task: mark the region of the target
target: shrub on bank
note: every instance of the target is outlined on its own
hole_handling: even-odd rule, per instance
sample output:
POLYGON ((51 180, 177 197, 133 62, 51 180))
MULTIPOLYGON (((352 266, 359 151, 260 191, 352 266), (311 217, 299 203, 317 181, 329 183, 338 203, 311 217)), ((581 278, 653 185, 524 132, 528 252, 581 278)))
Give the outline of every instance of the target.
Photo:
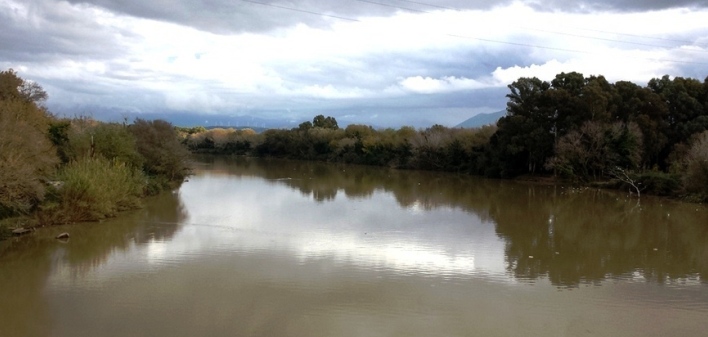
POLYGON ((143 164, 143 159, 136 149, 136 139, 128 130, 128 126, 117 123, 103 123, 88 119, 75 119, 71 121, 71 128, 68 136, 69 142, 68 146, 71 160, 79 160, 85 157, 101 156, 110 160, 114 160, 125 163, 137 168, 142 168, 143 164))
POLYGON ((57 178, 62 183, 52 191, 51 200, 43 206, 40 216, 43 225, 81 221, 93 221, 115 216, 117 212, 140 207, 140 199, 143 195, 147 183, 146 178, 140 171, 124 163, 99 157, 86 158, 71 162, 60 171, 57 178))
POLYGON ((0 240, 3 240, 11 236, 11 228, 13 224, 10 221, 10 219, 3 219, 1 220, 0 221, 0 240))
POLYGON ((142 196, 148 193, 154 194, 180 183, 189 172, 187 161, 188 152, 181 144, 172 125, 164 121, 148 121, 137 119, 133 125, 122 123, 103 123, 88 117, 60 119, 50 113, 42 104, 48 96, 36 82, 22 80, 12 69, 0 72, 0 240, 10 235, 12 229, 100 219, 113 216, 120 211, 138 207, 142 196))
POLYGON ((637 180, 643 187, 643 193, 662 196, 666 196, 677 195, 682 186, 680 176, 676 174, 665 173, 656 171, 647 171, 637 175, 637 180))

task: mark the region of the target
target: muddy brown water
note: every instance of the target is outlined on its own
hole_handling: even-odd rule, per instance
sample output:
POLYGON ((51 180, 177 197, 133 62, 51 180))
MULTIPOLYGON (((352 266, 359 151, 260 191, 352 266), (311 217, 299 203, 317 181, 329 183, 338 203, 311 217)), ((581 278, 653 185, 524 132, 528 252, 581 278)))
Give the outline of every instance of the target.
POLYGON ((0 243, 0 336, 702 336, 708 332, 708 211, 705 206, 645 197, 640 202, 624 193, 483 179, 446 174, 289 161, 236 158, 200 157, 194 175, 177 190, 147 201, 145 208, 102 222, 50 228, 0 243), (72 235, 66 243, 53 238, 63 231, 72 235))

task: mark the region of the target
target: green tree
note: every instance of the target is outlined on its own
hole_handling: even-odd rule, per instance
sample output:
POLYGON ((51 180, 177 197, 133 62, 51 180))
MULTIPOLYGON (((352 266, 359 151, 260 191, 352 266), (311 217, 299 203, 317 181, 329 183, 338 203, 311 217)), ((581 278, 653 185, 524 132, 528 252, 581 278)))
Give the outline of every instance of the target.
POLYGON ((546 92, 547 99, 544 101, 549 107, 545 109, 552 112, 548 117, 553 124, 552 127, 555 138, 562 136, 568 132, 579 127, 586 121, 591 119, 591 115, 590 110, 586 104, 587 102, 582 99, 586 91, 586 80, 582 74, 575 72, 569 73, 559 73, 551 82, 552 89, 546 92))
POLYGON ((618 93, 617 100, 617 108, 615 120, 626 122, 635 122, 641 130, 643 137, 642 167, 663 166, 666 156, 666 149, 671 147, 669 140, 668 106, 660 95, 647 88, 644 88, 630 82, 620 81, 615 84, 618 93))
POLYGON ((507 96, 507 116, 501 118, 497 123, 498 129, 490 141, 493 167, 488 168, 487 175, 494 176, 510 177, 526 172, 532 173, 542 169, 546 161, 552 154, 554 139, 557 132, 557 127, 555 121, 557 115, 554 107, 550 104, 548 92, 551 88, 551 84, 535 78, 521 78, 509 85, 510 92, 507 96), (492 173, 488 171, 497 171, 497 173, 492 173))
POLYGON ((648 88, 660 96, 662 100, 666 103, 668 109, 668 113, 665 120, 668 124, 668 130, 666 134, 668 141, 667 145, 662 149, 659 159, 661 167, 665 169, 667 165, 666 160, 676 144, 689 139, 694 135, 708 129, 708 115, 705 104, 708 93, 706 93, 705 85, 697 80, 688 78, 677 77, 672 80, 667 74, 660 79, 653 79, 648 83, 648 88))
POLYGON ((318 115, 313 118, 312 126, 317 127, 331 129, 335 129, 335 130, 339 128, 336 119, 333 117, 326 117, 322 115, 318 115))
POLYGON ((137 151, 144 159, 143 169, 148 175, 155 176, 162 176, 171 181, 180 181, 189 174, 188 159, 189 154, 186 148, 179 142, 176 131, 170 123, 162 120, 149 121, 137 118, 127 129, 132 133, 136 140, 136 145, 137 151))
POLYGON ((307 121, 300 124, 299 125, 297 129, 300 131, 301 131, 305 132, 313 127, 313 125, 311 122, 307 121))
POLYGON ((68 120, 56 120, 49 123, 49 138, 52 143, 57 149, 57 154, 61 162, 65 164, 69 162, 70 158, 70 144, 69 135, 71 126, 71 122, 68 120))
POLYGON ((684 185, 688 191, 701 194, 703 199, 708 199, 708 131, 705 131, 696 137, 686 157, 686 164, 685 162, 686 171, 684 175, 684 185))
POLYGON ((583 88, 580 99, 586 113, 585 120, 604 122, 611 122, 616 113, 617 108, 616 103, 618 94, 616 88, 606 80, 604 76, 592 76, 587 79, 587 83, 583 88))
POLYGON ((127 164, 140 169, 143 169, 143 158, 136 148, 136 138, 128 129, 128 127, 120 123, 103 123, 90 119, 81 118, 75 119, 70 123, 72 127, 69 132, 69 147, 70 159, 77 160, 87 157, 96 157, 100 156, 107 159, 127 164))

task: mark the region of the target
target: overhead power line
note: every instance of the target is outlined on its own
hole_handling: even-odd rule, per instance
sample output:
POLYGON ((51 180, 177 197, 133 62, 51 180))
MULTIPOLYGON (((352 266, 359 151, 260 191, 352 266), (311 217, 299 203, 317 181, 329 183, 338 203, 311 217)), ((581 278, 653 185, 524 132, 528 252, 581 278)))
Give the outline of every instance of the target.
MULTIPOLYGON (((510 45, 528 47, 549 50, 562 51, 566 52, 586 54, 593 55, 597 55, 600 53, 595 52, 571 49, 560 48, 513 42, 503 41, 470 36, 459 35, 453 34, 445 34, 448 36, 458 38, 476 40, 486 42, 510 45)), ((704 62, 686 61, 666 59, 654 58, 635 57, 631 56, 626 56, 624 57, 635 59, 640 59, 645 60, 666 62, 675 63, 689 64, 702 65, 708 65, 708 62, 704 62)))
POLYGON ((311 11, 290 7, 273 4, 250 0, 241 0, 239 1, 255 4, 272 7, 287 10, 315 15, 343 20, 352 21, 358 22, 360 20, 357 19, 339 16, 323 13, 311 11))
MULTIPOLYGON (((518 27, 523 29, 540 31, 548 33, 572 36, 582 38, 599 40, 629 44, 665 48, 666 46, 635 42, 596 37, 569 33, 538 29, 527 27, 518 27)), ((573 27, 575 29, 580 30, 591 31, 606 34, 612 34, 620 36, 624 36, 648 39, 672 42, 687 44, 692 44, 692 41, 641 35, 616 32, 602 30, 573 27)), ((402 0, 395 0, 398 1, 436 8, 456 11, 460 11, 463 9, 437 5, 420 1, 402 0)), ((383 6, 430 14, 432 12, 404 7, 378 2, 362 0, 353 0, 355 1, 364 2, 383 6)))
POLYGON ((647 36, 635 34, 623 33, 616 32, 585 28, 573 27, 575 29, 595 32, 607 34, 612 34, 621 36, 634 37, 646 39, 649 39, 665 41, 690 44, 694 41, 681 40, 668 38, 656 37, 647 36))
POLYGON ((396 0, 398 1, 410 3, 415 4, 432 7, 435 8, 443 9, 452 10, 458 11, 459 9, 443 6, 432 4, 422 2, 406 0, 396 0))
MULTIPOLYGON (((645 43, 630 41, 618 40, 606 38, 591 36, 582 35, 563 32, 554 31, 527 27, 523 27, 524 29, 553 34, 594 40, 619 43, 630 45, 633 45, 649 47, 662 48, 670 48, 670 46, 665 46, 653 44, 645 43)), ((687 50, 685 51, 708 53, 708 50, 687 50)))
POLYGON ((413 9, 399 6, 398 6, 386 4, 378 2, 363 0, 353 0, 359 2, 372 4, 381 6, 393 8, 406 10, 409 11, 423 13, 430 13, 422 10, 413 9))
POLYGON ((475 40, 485 42, 518 46, 536 48, 559 51, 587 54, 593 54, 592 52, 572 49, 549 47, 523 43, 512 42, 483 38, 471 36, 467 36, 454 34, 445 34, 448 36, 456 38, 475 40))
MULTIPOLYGON (((520 29, 530 30, 553 34, 562 35, 580 38, 602 41, 649 47, 662 48, 668 48, 667 46, 645 43, 614 39, 576 34, 541 29, 529 27, 520 27, 520 29)), ((432 12, 404 7, 372 1, 364 0, 353 0, 355 1, 368 3, 388 7, 423 13, 431 14, 432 12)), ((435 5, 423 2, 406 0, 396 0, 399 1, 411 3, 438 8, 450 10, 460 11, 460 9, 435 5)), ((658 40, 669 41, 681 43, 691 43, 693 42, 661 38, 652 38, 658 40)), ((639 35, 616 33, 601 31, 596 31, 608 34, 624 35, 634 37, 644 37, 639 35)), ((699 52, 708 53, 708 51, 698 50, 687 50, 691 52, 699 52)), ((650 39, 653 37, 645 37, 650 39)))
MULTIPOLYGON (((574 53, 587 54, 598 54, 595 52, 573 49, 561 48, 499 40, 455 34, 444 34, 451 37, 475 40, 483 42, 550 50, 574 53)), ((523 29, 532 30, 553 34, 564 35, 573 37, 634 45, 661 48, 670 48, 670 47, 652 44, 619 40, 561 32, 525 27, 519 27, 523 29)), ((244 2, 308 14, 326 17, 355 22, 362 22, 359 19, 306 10, 292 7, 284 6, 252 0, 239 0, 244 2)), ((431 12, 404 7, 366 0, 352 0, 354 1, 410 11, 430 14, 431 12)), ((593 31, 610 34, 613 34, 676 42, 687 43, 692 42, 671 39, 647 37, 638 35, 618 33, 588 29, 583 29, 589 31, 593 31)), ((630 58, 676 63, 703 65, 708 65, 707 62, 684 61, 678 60, 658 59, 635 57, 630 58)), ((458 9, 431 4, 423 2, 406 0, 397 0, 400 1, 437 8, 460 11, 458 9)), ((703 50, 684 50, 691 52, 708 52, 703 50)), ((583 28, 576 28, 581 30, 583 28)))

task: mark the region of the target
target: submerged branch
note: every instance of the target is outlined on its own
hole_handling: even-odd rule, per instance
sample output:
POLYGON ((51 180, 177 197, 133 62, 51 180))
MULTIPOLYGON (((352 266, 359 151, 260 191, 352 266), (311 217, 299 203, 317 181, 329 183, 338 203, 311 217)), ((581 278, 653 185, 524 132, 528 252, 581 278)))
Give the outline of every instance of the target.
POLYGON ((635 191, 638 198, 642 197, 641 196, 641 191, 645 189, 640 187, 641 183, 631 177, 627 171, 619 167, 616 167, 608 172, 615 178, 631 186, 635 191))

